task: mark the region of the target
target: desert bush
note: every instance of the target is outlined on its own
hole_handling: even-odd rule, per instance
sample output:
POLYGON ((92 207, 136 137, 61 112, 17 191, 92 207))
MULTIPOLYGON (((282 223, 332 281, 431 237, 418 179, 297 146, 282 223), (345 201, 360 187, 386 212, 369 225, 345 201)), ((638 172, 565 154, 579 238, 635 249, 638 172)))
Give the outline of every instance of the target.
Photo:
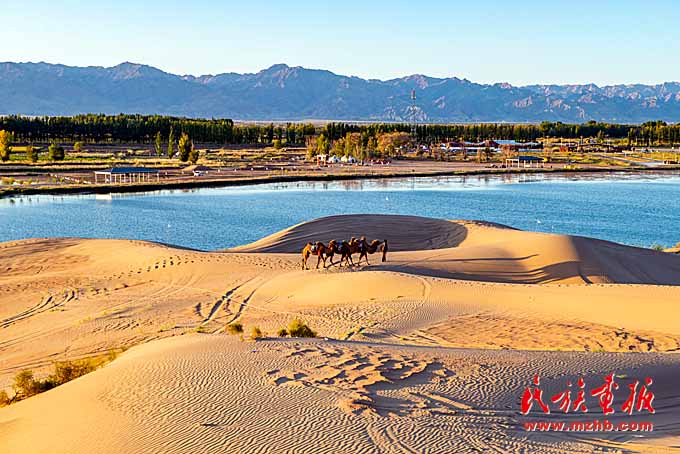
POLYGON ((286 328, 280 328, 277 333, 278 336, 280 337, 284 337, 288 336, 288 332, 286 328))
POLYGON ((295 319, 289 324, 288 331, 291 337, 316 337, 316 333, 310 328, 308 326, 305 322, 299 319, 295 319))
MULTIPOLYGON (((109 350, 106 355, 106 361, 104 362, 110 362, 114 360, 118 357, 119 352, 114 349, 109 349, 109 350)), ((125 347, 120 350, 124 351, 128 348, 125 347)))
POLYGON ((50 389, 54 387, 54 386, 50 377, 44 380, 36 380, 32 371, 30 370, 23 370, 16 375, 13 387, 16 395, 17 400, 19 400, 30 397, 50 389))
POLYGON ((243 325, 240 323, 237 322, 227 325, 227 332, 230 334, 234 335, 243 333, 243 325))
POLYGON ((0 407, 2 407, 8 405, 11 401, 6 391, 4 390, 0 390, 0 407))
POLYGON ((259 327, 256 326, 252 328, 251 335, 251 339, 255 340, 259 339, 263 337, 263 334, 259 327))
POLYGON ((59 362, 55 364, 55 373, 49 377, 54 385, 57 386, 72 380, 95 370, 97 366, 94 361, 89 361, 84 360, 80 361, 69 361, 59 362))
MULTIPOLYGON (((54 373, 42 380, 34 378, 34 373, 30 370, 23 370, 15 376, 13 387, 16 396, 11 400, 7 400, 8 403, 24 399, 46 391, 91 372, 115 358, 118 354, 112 349, 108 354, 97 357, 88 358, 72 361, 64 361, 55 363, 55 368, 54 373)), ((0 393, 0 406, 4 396, 0 393)))

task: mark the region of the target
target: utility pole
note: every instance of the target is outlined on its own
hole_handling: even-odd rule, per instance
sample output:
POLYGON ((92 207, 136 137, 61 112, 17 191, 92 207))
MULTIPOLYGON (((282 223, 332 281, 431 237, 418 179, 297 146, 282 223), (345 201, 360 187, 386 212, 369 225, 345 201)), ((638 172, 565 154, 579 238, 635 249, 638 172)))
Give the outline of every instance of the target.
POLYGON ((411 108, 410 106, 411 114, 411 135, 417 147, 418 140, 417 139, 417 115, 416 94, 415 89, 412 89, 411 94, 411 108))

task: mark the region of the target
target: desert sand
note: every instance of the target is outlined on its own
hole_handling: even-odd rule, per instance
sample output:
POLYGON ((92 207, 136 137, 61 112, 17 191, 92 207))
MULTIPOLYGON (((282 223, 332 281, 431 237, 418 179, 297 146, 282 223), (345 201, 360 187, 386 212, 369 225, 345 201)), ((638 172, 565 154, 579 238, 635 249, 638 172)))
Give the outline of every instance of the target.
MULTIPOLYGON (((176 452, 398 452, 402 453, 495 452, 673 452, 680 444, 680 395, 675 389, 680 368, 680 321, 676 315, 680 296, 680 256, 581 237, 527 232, 480 221, 453 221, 382 215, 356 215, 324 218, 297 225, 256 242, 227 251, 201 252, 137 240, 37 239, 0 244, 0 387, 11 393, 12 377, 25 368, 39 376, 50 372, 54 361, 99 355, 110 350, 126 351, 103 368, 34 397, 0 408, 0 453, 176 452), (629 378, 653 377, 657 414, 633 416, 656 424, 652 433, 528 433, 522 427, 528 417, 519 413, 519 398, 536 373, 540 374, 546 395, 552 395, 581 375, 593 388, 613 371, 624 385, 629 378), (299 251, 306 242, 363 236, 389 240, 388 262, 381 263, 378 254, 369 257, 370 265, 301 271, 299 251), (274 333, 298 316, 318 332, 318 339, 282 339, 274 333), (225 333, 225 326, 235 320, 245 325, 245 339, 225 333), (254 342, 246 334, 258 325, 268 337, 254 342)), ((591 400, 588 417, 603 417, 595 400, 591 400)))

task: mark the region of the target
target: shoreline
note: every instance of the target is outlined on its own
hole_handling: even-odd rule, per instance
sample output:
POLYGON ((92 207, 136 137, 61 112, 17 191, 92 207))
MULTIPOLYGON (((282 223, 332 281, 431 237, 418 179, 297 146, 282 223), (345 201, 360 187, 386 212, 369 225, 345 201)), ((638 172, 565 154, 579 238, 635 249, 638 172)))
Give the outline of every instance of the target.
POLYGON ((490 175, 556 174, 585 174, 616 173, 632 174, 676 172, 680 170, 680 166, 673 166, 662 168, 653 168, 641 166, 623 168, 590 168, 568 169, 562 168, 556 169, 536 168, 504 169, 482 169, 453 171, 449 170, 443 171, 398 172, 374 174, 353 174, 293 175, 289 176, 281 175, 275 175, 212 180, 204 180, 113 184, 89 185, 73 185, 30 187, 18 186, 0 190, 0 199, 28 195, 112 194, 117 193, 128 193, 158 191, 164 190, 230 187, 279 183, 326 181, 340 181, 382 179, 395 179, 409 177, 428 177, 490 175))

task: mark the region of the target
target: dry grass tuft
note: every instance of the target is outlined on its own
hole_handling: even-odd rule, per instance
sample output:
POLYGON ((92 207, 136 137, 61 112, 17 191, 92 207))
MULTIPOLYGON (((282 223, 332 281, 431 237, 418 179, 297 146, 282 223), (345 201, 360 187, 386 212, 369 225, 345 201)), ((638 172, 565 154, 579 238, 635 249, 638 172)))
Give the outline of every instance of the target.
POLYGON ((288 331, 291 337, 313 338, 317 335, 305 322, 299 319, 295 319, 289 324, 288 331))

